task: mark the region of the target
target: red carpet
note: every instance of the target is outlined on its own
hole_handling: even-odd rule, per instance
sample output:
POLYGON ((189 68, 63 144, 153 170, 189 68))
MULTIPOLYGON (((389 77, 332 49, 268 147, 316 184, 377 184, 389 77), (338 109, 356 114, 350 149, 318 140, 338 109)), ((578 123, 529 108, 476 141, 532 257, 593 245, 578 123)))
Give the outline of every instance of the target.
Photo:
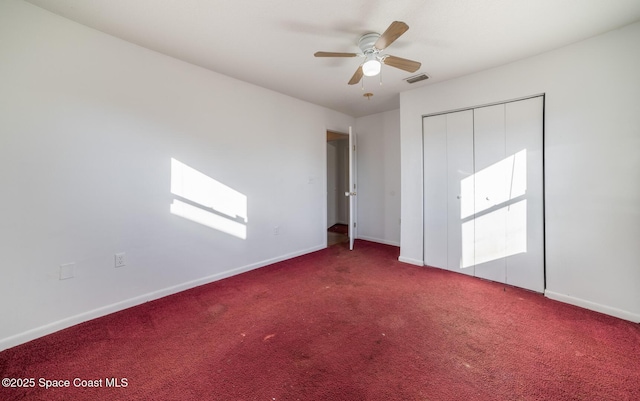
POLYGON ((340 233, 338 234, 348 235, 348 225, 344 224, 335 224, 328 229, 329 232, 340 233))
POLYGON ((352 253, 343 244, 155 301, 70 328, 0 353, 0 378, 35 378, 34 388, 0 388, 0 400, 437 400, 640 400, 640 329, 639 325, 546 299, 542 295, 445 271, 397 263, 398 248, 359 241, 352 253), (70 388, 40 388, 39 379, 70 380, 70 388), (101 388, 74 388, 73 379, 94 380, 101 388), (117 378, 121 387, 106 387, 105 378, 117 378))

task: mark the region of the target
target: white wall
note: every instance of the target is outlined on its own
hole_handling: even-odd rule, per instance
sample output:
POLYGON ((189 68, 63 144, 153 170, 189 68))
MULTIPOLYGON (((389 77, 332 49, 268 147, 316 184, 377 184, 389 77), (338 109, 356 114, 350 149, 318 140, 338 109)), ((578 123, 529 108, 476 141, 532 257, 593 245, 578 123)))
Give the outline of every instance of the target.
POLYGON ((346 132, 355 121, 346 115, 247 84, 122 41, 61 18, 26 3, 11 0, 0 2, 0 177, 2 188, 0 238, 2 253, 0 291, 0 350, 85 320, 210 281, 326 246, 326 129, 346 132), (171 214, 168 209, 173 199, 170 189, 171 157, 248 196, 247 239, 240 239, 171 214), (59 264, 75 263, 75 278, 59 280, 59 264), (115 252, 126 252, 127 266, 117 269, 113 267, 115 252), (280 235, 274 235, 274 226, 280 227, 280 235))
POLYGON ((338 156, 337 141, 327 142, 327 222, 326 226, 328 228, 338 223, 338 195, 339 191, 338 184, 338 172, 339 168, 338 163, 338 156))
POLYGON ((338 140, 336 145, 337 147, 337 191, 336 195, 337 199, 337 223, 349 225, 349 216, 350 212, 349 207, 349 198, 345 196, 345 193, 349 191, 349 142, 348 138, 343 140, 338 140))
POLYGON ((358 180, 357 187, 358 214, 357 219, 358 229, 357 234, 359 238, 399 246, 400 242, 400 110, 393 110, 356 119, 355 131, 357 135, 357 162, 358 180))
POLYGON ((327 141, 327 228, 339 223, 347 225, 349 220, 348 215, 348 198, 344 195, 348 188, 348 139, 327 141))
POLYGON ((547 296, 640 323, 640 107, 640 22, 585 41, 518 62, 401 94, 402 180, 402 235, 400 260, 422 265, 422 115, 497 102, 542 93, 546 94, 545 117, 545 146, 546 262, 547 296))

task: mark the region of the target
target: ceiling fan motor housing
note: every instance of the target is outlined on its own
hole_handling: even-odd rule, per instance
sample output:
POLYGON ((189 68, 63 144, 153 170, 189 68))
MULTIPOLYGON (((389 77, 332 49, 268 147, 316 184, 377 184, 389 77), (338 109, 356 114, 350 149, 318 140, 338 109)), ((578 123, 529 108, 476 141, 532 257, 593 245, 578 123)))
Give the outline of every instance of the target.
POLYGON ((381 50, 375 49, 374 45, 380 36, 380 34, 376 33, 369 33, 364 35, 359 39, 358 46, 365 56, 372 53, 377 53, 381 50))

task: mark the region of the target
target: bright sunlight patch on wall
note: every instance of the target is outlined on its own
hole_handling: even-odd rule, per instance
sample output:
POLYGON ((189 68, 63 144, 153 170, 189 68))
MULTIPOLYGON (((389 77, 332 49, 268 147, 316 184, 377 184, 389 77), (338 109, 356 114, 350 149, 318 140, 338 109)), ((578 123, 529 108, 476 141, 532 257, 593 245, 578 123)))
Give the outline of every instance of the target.
POLYGON ((526 177, 527 155, 524 149, 466 178, 461 181, 461 205, 462 255, 461 267, 465 268, 527 251, 527 209, 526 192, 527 186, 526 177))
POLYGON ((176 215, 239 238, 246 239, 247 233, 246 225, 248 221, 247 210, 247 197, 243 194, 196 170, 177 160, 171 158, 171 193, 177 197, 170 206, 170 212, 176 215))

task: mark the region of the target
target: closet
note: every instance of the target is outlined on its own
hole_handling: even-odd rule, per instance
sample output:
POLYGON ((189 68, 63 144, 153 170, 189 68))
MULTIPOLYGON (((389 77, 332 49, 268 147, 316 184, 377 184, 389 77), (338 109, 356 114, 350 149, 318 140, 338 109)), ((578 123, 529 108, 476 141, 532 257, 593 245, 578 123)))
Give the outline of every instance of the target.
POLYGON ((424 265, 446 269, 540 292, 544 291, 543 175, 543 96, 448 113, 426 116, 423 121, 424 172, 424 265))

